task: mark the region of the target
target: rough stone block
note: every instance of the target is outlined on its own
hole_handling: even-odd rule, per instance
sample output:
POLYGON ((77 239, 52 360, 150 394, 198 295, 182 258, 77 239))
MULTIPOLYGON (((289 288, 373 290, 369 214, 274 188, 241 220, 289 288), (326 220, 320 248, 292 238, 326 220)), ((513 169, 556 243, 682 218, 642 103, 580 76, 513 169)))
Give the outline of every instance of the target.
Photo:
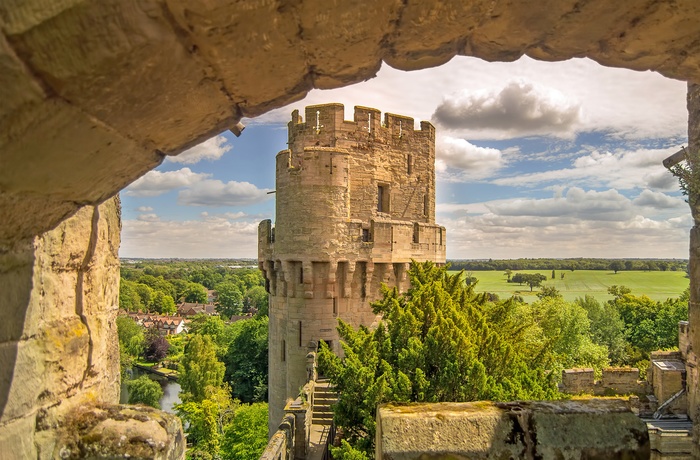
POLYGON ((467 458, 472 459, 529 458, 561 458, 572 459, 595 458, 618 459, 648 459, 650 454, 649 439, 645 423, 633 414, 622 400, 592 400, 579 401, 494 403, 489 402, 394 405, 379 406, 377 417, 376 459, 402 460, 467 458))
POLYGON ((6 424, 0 424, 0 455, 3 460, 21 460, 38 458, 36 448, 31 439, 26 436, 26 433, 34 431, 35 419, 35 415, 30 415, 19 419, 16 419, 6 424))
POLYGON ((185 442, 180 419, 171 414, 145 406, 115 405, 96 405, 94 406, 77 406, 65 419, 56 449, 58 456, 65 459, 82 458, 144 458, 160 460, 184 460, 185 442))

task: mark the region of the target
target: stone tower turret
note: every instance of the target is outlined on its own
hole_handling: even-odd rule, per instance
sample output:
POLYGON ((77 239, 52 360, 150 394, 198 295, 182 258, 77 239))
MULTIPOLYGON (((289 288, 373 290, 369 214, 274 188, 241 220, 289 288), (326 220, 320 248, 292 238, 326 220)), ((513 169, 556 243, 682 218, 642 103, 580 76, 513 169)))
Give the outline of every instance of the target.
POLYGON ((355 326, 370 326, 378 320, 369 304, 378 298, 381 282, 405 291, 408 287, 406 272, 411 260, 445 263, 445 229, 435 224, 435 129, 429 122, 420 122, 421 130, 415 130, 412 118, 387 113, 382 124, 379 110, 355 106, 354 121, 344 121, 344 107, 340 103, 305 107, 305 123, 295 110, 288 125, 288 149, 276 154, 276 224, 267 219, 259 225, 259 265, 266 279, 269 293, 269 378, 270 426, 274 430, 282 417, 285 400, 296 397, 307 378, 306 359, 309 349, 322 340, 341 353, 336 329, 338 317, 355 326))

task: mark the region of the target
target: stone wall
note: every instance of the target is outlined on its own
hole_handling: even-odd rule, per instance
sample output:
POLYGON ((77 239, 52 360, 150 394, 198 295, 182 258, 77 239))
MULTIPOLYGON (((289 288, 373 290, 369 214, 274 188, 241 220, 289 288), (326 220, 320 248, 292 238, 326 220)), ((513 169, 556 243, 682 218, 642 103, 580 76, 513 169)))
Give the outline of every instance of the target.
POLYGON ((118 306, 119 272, 120 211, 116 197, 99 206, 86 206, 53 230, 38 237, 0 248, 0 303, 3 307, 3 319, 0 323, 0 449, 4 458, 49 458, 53 454, 56 432, 64 414, 76 405, 86 402, 119 402, 119 355, 115 319, 118 306))
POLYGON ((376 459, 409 460, 467 458, 472 460, 513 458, 574 459, 594 458, 617 459, 649 459, 650 445, 646 424, 631 412, 623 400, 591 400, 572 401, 524 402, 501 403, 487 402, 395 405, 389 404, 380 406, 377 414, 376 459))
POLYGON ((566 369, 562 371, 562 381, 560 386, 560 390, 565 393, 574 394, 589 394, 601 396, 604 395, 610 396, 611 395, 647 394, 649 389, 646 381, 639 380, 639 369, 635 368, 603 368, 601 380, 596 381, 594 375, 594 370, 590 368, 583 369, 566 369))

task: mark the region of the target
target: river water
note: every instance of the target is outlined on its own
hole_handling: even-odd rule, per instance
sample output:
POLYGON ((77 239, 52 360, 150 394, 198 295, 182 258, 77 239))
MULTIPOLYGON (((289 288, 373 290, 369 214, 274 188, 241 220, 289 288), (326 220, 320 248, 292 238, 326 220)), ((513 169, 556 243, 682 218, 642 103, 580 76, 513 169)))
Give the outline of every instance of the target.
MULTIPOLYGON (((179 393, 181 389, 180 385, 175 381, 170 380, 164 377, 136 368, 131 370, 134 379, 142 375, 146 375, 151 379, 160 383, 163 390, 163 396, 159 402, 162 410, 170 413, 174 413, 173 406, 180 403, 179 393)), ((129 393, 126 383, 126 379, 122 379, 120 395, 120 403, 125 404, 128 402, 129 393)))

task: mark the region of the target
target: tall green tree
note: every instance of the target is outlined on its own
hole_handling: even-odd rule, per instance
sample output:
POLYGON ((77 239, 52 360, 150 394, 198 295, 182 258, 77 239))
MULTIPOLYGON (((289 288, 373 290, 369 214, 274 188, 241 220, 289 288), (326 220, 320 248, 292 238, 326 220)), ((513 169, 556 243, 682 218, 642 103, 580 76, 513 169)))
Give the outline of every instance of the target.
POLYGON ((230 281, 225 281, 216 285, 216 289, 218 297, 216 303, 219 314, 228 319, 232 316, 241 314, 243 307, 243 295, 240 290, 238 285, 230 281))
POLYGON ((617 310, 625 326, 625 335, 628 342, 636 350, 636 355, 631 359, 635 361, 645 359, 651 351, 678 346, 678 322, 688 318, 687 302, 689 295, 687 290, 679 299, 669 299, 663 302, 657 302, 644 295, 638 296, 632 294, 629 288, 622 286, 611 286, 608 291, 615 297, 608 301, 609 306, 617 310))
POLYGON ((611 262, 610 267, 610 269, 614 271, 615 274, 617 274, 617 272, 623 269, 623 263, 620 261, 614 260, 616 261, 611 262))
POLYGON ((619 366, 632 364, 629 361, 629 354, 628 345, 625 339, 625 325, 621 318, 617 309, 614 305, 608 302, 600 303, 592 295, 586 295, 585 297, 576 299, 575 302, 586 310, 590 323, 590 335, 594 343, 606 346, 608 350, 608 354, 611 364, 619 366))
POLYGON ((169 294, 165 294, 161 291, 155 291, 152 300, 152 309, 156 312, 165 315, 171 315, 177 312, 177 308, 173 299, 169 294))
POLYGON ((509 322, 517 313, 520 304, 512 300, 501 303, 503 314, 494 314, 495 307, 488 308, 487 296, 474 294, 473 287, 464 285, 460 275, 449 275, 444 267, 440 268, 429 262, 421 264, 413 263, 408 272, 412 287, 403 295, 394 290, 384 289, 382 299, 373 305, 374 311, 382 314, 383 320, 373 332, 363 326, 356 330, 341 320, 338 328, 346 358, 342 361, 322 343, 319 360, 322 370, 340 390, 339 402, 334 409, 335 420, 343 428, 350 443, 367 452, 371 452, 375 431, 376 404, 388 401, 424 401, 428 402, 451 401, 530 399, 549 399, 558 395, 551 375, 547 371, 548 350, 545 341, 531 340, 540 348, 523 350, 522 345, 528 335, 538 330, 527 327, 510 329, 504 334, 505 325, 491 323, 490 319, 506 316, 509 322))
POLYGON ((586 310, 576 303, 567 302, 560 296, 558 297, 544 297, 532 304, 531 308, 537 325, 542 329, 545 339, 549 344, 554 355, 554 359, 550 369, 554 371, 556 375, 561 375, 561 370, 566 368, 583 367, 592 367, 599 372, 609 364, 607 347, 594 343, 591 338, 590 331, 590 322, 586 310))
POLYGON ((133 319, 127 316, 118 316, 116 320, 120 352, 120 364, 123 371, 133 366, 133 362, 143 354, 145 347, 145 336, 143 328, 136 323, 133 319))
POLYGON ((228 347, 228 351, 224 359, 226 367, 225 378, 231 388, 233 397, 239 399, 244 403, 267 401, 268 361, 268 318, 264 316, 238 322, 240 328, 228 347))
POLYGON ((191 303, 207 303, 208 296, 207 289, 203 285, 196 282, 189 282, 185 288, 183 293, 184 301, 191 303))
POLYGON ((534 274, 523 274, 524 282, 529 286, 532 292, 534 287, 538 287, 541 286, 542 282, 547 280, 546 276, 539 273, 534 274))
POLYGON ((206 335, 194 335, 186 346, 183 357, 178 367, 179 375, 178 381, 182 390, 180 394, 182 402, 201 402, 213 391, 222 385, 225 368, 224 364, 217 359, 216 352, 216 347, 210 337, 206 335))
POLYGON ((224 387, 212 388, 207 397, 199 401, 187 401, 175 406, 176 413, 184 421, 189 442, 193 445, 188 450, 188 458, 207 459, 216 459, 220 458, 221 441, 224 428, 230 421, 239 403, 231 399, 228 389, 224 387))

